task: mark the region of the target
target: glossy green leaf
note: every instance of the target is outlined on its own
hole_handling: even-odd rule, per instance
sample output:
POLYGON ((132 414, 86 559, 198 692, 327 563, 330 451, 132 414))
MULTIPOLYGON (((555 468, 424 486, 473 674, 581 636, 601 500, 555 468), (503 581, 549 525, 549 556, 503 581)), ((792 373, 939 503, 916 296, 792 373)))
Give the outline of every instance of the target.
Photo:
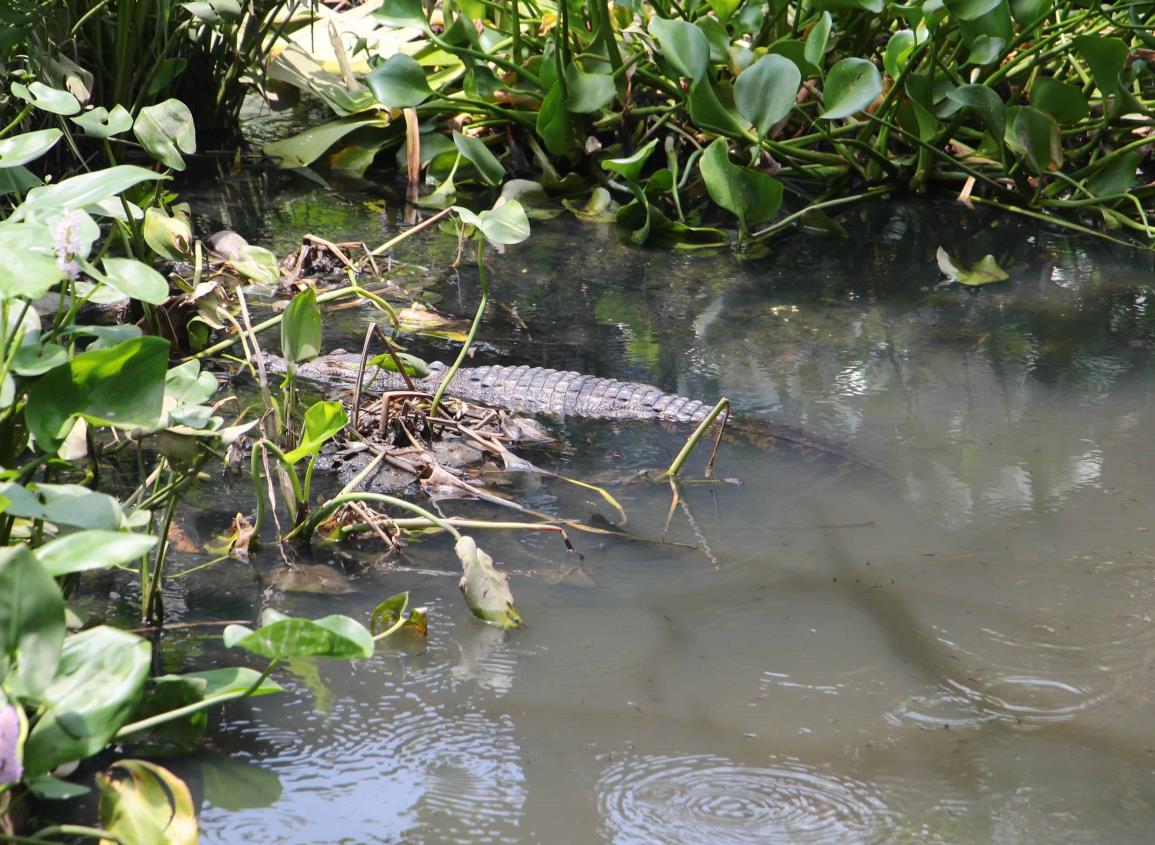
POLYGON ((727 22, 739 8, 744 5, 743 0, 708 0, 708 4, 720 21, 727 22))
POLYGON ((43 519, 58 525, 114 531, 122 526, 125 520, 123 512, 117 500, 107 494, 97 492, 76 484, 37 484, 35 493, 14 483, 2 482, 0 486, 0 495, 7 500, 4 510, 11 515, 27 519, 43 519))
POLYGON ((174 213, 170 215, 161 208, 153 207, 145 210, 143 226, 143 235, 148 246, 161 257, 173 262, 187 260, 192 251, 193 235, 190 219, 187 212, 179 212, 174 209, 174 213))
POLYGON ((43 181, 37 176, 23 166, 17 166, 8 168, 0 169, 0 196, 5 196, 13 194, 23 195, 33 188, 43 185, 43 181))
POLYGON ((396 27, 403 27, 407 26, 428 29, 428 23, 421 0, 383 0, 379 9, 373 14, 387 24, 396 27))
POLYGON ((58 142, 62 135, 60 129, 50 128, 16 135, 8 138, 0 139, 0 169, 21 166, 42 156, 58 142))
POLYGON ((954 17, 968 21, 980 18, 997 7, 1002 0, 943 0, 944 4, 954 17))
POLYGON ((806 59, 804 46, 801 42, 790 39, 784 39, 776 42, 768 48, 767 55, 781 55, 793 62, 798 68, 804 79, 816 78, 822 75, 822 70, 806 59))
POLYGON ((1119 85, 1119 76, 1123 69, 1127 60, 1128 50, 1126 43, 1119 38, 1087 35, 1079 35, 1074 38, 1075 47, 1087 63, 1097 88, 1104 97, 1115 93, 1119 85))
POLYGON ((521 204, 515 200, 503 200, 499 198, 499 202, 491 209, 476 214, 468 209, 460 206, 454 206, 454 210, 464 224, 473 226, 490 242, 502 245, 510 245, 520 243, 530 236, 530 226, 528 218, 521 204))
POLYGON ((828 11, 823 11, 818 20, 813 26, 806 37, 803 54, 807 62, 816 67, 821 68, 824 64, 824 59, 833 23, 831 15, 828 11))
POLYGON ((1048 77, 1037 77, 1032 85, 1029 100, 1031 106, 1049 114, 1060 124, 1074 124, 1090 115, 1090 109, 1084 97, 1081 89, 1071 84, 1048 77))
POLYGON ((555 83, 548 91, 542 103, 536 119, 535 127, 538 135, 542 138, 548 151, 555 156, 567 155, 573 148, 576 142, 569 112, 566 108, 564 94, 560 83, 555 83))
POLYGON ((141 337, 122 342, 110 348, 78 353, 68 364, 51 370, 34 383, 29 392, 25 415, 29 427, 43 449, 54 450, 68 430, 74 417, 81 414, 92 423, 123 428, 151 428, 160 422, 169 348, 168 341, 157 337, 141 337))
POLYGON ((1009 278, 1007 274, 997 263, 993 256, 988 255, 972 268, 968 269, 956 263, 941 246, 936 253, 936 259, 941 271, 951 280, 967 286, 979 286, 1005 280, 1009 278))
POLYGON ((149 155, 167 167, 179 171, 185 170, 185 163, 181 153, 190 154, 196 152, 196 140, 194 119, 188 107, 181 100, 170 99, 156 105, 142 108, 133 123, 133 133, 149 155))
POLYGON ((575 61, 566 68, 565 77, 568 94, 565 107, 573 113, 594 113, 608 106, 617 94, 613 77, 603 73, 586 73, 575 61))
POLYGON ((492 558, 478 547, 471 537, 464 535, 456 542, 455 550, 464 572, 459 584, 468 607, 477 618, 501 628, 519 628, 524 624, 515 605, 506 575, 495 568, 492 558))
POLYGON ((1015 20, 1024 27, 1029 27, 1040 21, 1049 14, 1052 8, 1052 0, 1010 0, 1010 9, 1015 20))
POLYGON ((49 370, 66 363, 68 359, 68 351, 63 347, 53 343, 25 345, 18 349, 13 359, 12 370, 16 375, 30 376, 39 375, 49 370))
POLYGON ((168 298, 169 286, 167 279, 150 266, 134 259, 105 257, 102 261, 103 274, 96 276, 99 280, 132 298, 158 306, 168 298))
POLYGON ((493 186, 500 184, 505 177, 505 170, 503 165, 482 141, 474 137, 453 131, 453 142, 461 155, 475 166, 487 184, 493 186))
POLYGON ((110 766, 107 772, 97 776, 96 782, 100 797, 98 808, 101 826, 115 837, 121 845, 196 845, 198 838, 197 812, 187 785, 171 772, 153 763, 140 760, 122 760, 110 766), (118 773, 128 773, 126 780, 114 776, 118 773))
POLYGON ((907 28, 893 33, 889 39, 883 55, 883 66, 889 76, 893 79, 897 79, 906 67, 910 57, 917 44, 915 33, 907 28))
POLYGON ((1008 128, 1005 136, 1007 145, 1018 154, 1025 157, 1033 170, 1037 173, 1045 173, 1059 169, 1063 162, 1063 153, 1058 125, 1051 116, 1031 106, 1014 109, 1008 117, 1008 128))
POLYGON ((65 208, 84 208, 116 196, 127 189, 145 181, 154 181, 168 177, 148 169, 134 165, 118 165, 113 167, 82 174, 31 190, 18 210, 18 214, 27 217, 30 213, 65 208))
POLYGON ((409 592, 405 591, 389 597, 377 605, 371 613, 370 622, 370 632, 376 636, 396 625, 404 615, 409 603, 409 592))
POLYGON ((724 25, 714 17, 707 15, 696 18, 694 24, 705 36, 709 50, 709 64, 725 64, 728 59, 728 51, 731 43, 730 34, 724 25))
POLYGON ((687 21, 655 17, 650 20, 649 31, 659 42, 662 54, 670 63, 681 77, 687 78, 693 82, 701 81, 706 75, 710 57, 710 47, 705 35, 700 29, 687 21))
POLYGON ((750 127, 741 115, 722 101, 714 87, 707 79, 691 85, 687 100, 687 108, 692 120, 699 128, 731 137, 744 137, 750 127))
POLYGON ((312 359, 319 356, 322 342, 321 313, 317 302, 315 289, 307 287, 294 297, 285 310, 281 324, 281 342, 282 356, 287 360, 295 363, 312 359))
POLYGON ((135 635, 105 626, 100 626, 66 637, 55 676, 44 692, 45 711, 31 729, 25 745, 25 768, 28 775, 46 774, 60 764, 90 757, 104 748, 136 708, 151 664, 151 646, 147 641, 135 635))
POLYGON ((825 110, 820 117, 831 120, 848 117, 867 108, 882 91, 882 82, 880 73, 873 63, 864 59, 854 58, 845 58, 836 63, 830 70, 824 85, 825 110))
POLYGON ((251 244, 244 243, 236 253, 228 257, 227 264, 234 272, 248 279, 256 284, 272 286, 277 284, 280 278, 280 265, 275 254, 266 248, 251 244))
POLYGON ((228 667, 217 669, 186 673, 178 677, 204 683, 203 694, 205 700, 220 696, 229 696, 243 693, 252 697, 257 697, 282 692, 282 687, 268 677, 261 678, 262 673, 246 667, 228 667))
POLYGON ((326 152, 347 135, 357 130, 372 126, 384 128, 387 124, 387 116, 374 113, 365 115, 355 115, 331 121, 305 131, 291 137, 266 144, 263 148, 264 154, 277 163, 279 167, 288 169, 306 167, 322 157, 326 152))
POLYGON ((53 236, 46 225, 36 224, 9 223, 0 228, 0 300, 21 297, 28 299, 35 299, 45 295, 49 289, 63 278, 64 274, 52 247, 53 236))
POLYGON ((35 699, 42 695, 54 676, 65 635, 64 601, 54 579, 29 549, 21 544, 0 549, 0 661, 0 669, 5 687, 16 695, 35 699), (14 677, 11 671, 14 664, 16 668, 14 677))
POLYGON ((1109 163, 1096 170, 1087 181, 1086 186, 1088 191, 1095 196, 1113 196, 1127 193, 1135 182, 1137 177, 1137 171, 1140 161, 1140 153, 1136 151, 1130 151, 1119 156, 1109 163))
POLYGON ((949 99, 974 111, 981 119, 992 136, 1001 146, 1006 127, 1005 105, 997 93, 986 85, 970 84, 952 89, 947 95, 949 99))
POLYGON ((739 75, 734 86, 735 105, 744 118, 751 122, 760 136, 764 136, 772 126, 786 117, 793 108, 802 79, 800 72, 795 64, 783 56, 767 54, 763 56, 739 75))
POLYGON ((57 538, 36 549, 35 554, 46 571, 55 578, 72 573, 123 565, 137 560, 150 551, 157 543, 157 538, 149 535, 103 530, 84 530, 57 538))
POLYGON ((307 410, 304 419, 304 426, 298 446, 286 454, 285 458, 291 465, 317 453, 323 445, 339 433, 348 423, 348 417, 343 404, 338 401, 318 401, 307 410))
POLYGON ((223 639, 226 647, 238 647, 267 658, 324 657, 343 659, 369 658, 374 654, 374 643, 368 629, 347 616, 333 615, 316 620, 290 618, 270 608, 262 614, 261 627, 254 631, 242 625, 230 625, 224 630, 223 639))
POLYGON ((985 66, 993 63, 1000 59, 1006 45, 1006 40, 1000 37, 984 34, 980 34, 971 41, 971 48, 965 63, 969 65, 985 66))
POLYGON ((434 93, 428 83, 425 71, 415 59, 403 53, 396 53, 376 67, 364 80, 380 104, 390 108, 406 108, 418 106, 434 93))
POLYGON ((763 173, 733 164, 730 160, 726 140, 719 138, 713 142, 699 160, 699 166, 709 195, 717 204, 731 212, 738 218, 741 230, 746 233, 752 226, 772 219, 780 209, 783 193, 783 186, 779 181, 763 173))
POLYGON ((28 86, 18 83, 13 83, 10 88, 13 95, 43 111, 63 116, 75 115, 79 112, 81 107, 79 102, 73 94, 64 90, 52 88, 38 81, 34 81, 28 86))
POLYGON ((627 157, 603 160, 601 164, 604 169, 610 172, 619 174, 628 182, 639 182, 645 164, 658 143, 658 139, 654 139, 627 157))

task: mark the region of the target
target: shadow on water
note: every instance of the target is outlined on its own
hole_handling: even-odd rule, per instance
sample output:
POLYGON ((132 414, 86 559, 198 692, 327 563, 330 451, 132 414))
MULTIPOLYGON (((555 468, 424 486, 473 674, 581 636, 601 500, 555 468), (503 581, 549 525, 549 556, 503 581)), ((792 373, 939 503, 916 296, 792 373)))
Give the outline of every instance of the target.
MULTIPOLYGON (((405 589, 431 610, 427 645, 394 649, 361 665, 298 663, 284 669, 285 694, 230 706, 210 734, 213 753, 172 761, 201 799, 205 842, 547 842, 552 843, 1147 842, 1155 814, 1152 760, 1155 558, 1149 523, 1155 483, 1145 432, 1152 427, 1152 261, 1040 228, 943 204, 890 203, 852 210, 844 220, 851 240, 796 234, 759 260, 638 250, 612 228, 561 219, 537 224, 530 242, 493 259, 493 307, 477 363, 514 361, 646 381, 709 401, 725 394, 744 419, 774 418, 803 427, 885 467, 886 479, 829 456, 737 436, 722 445, 718 473, 742 484, 686 485, 667 539, 710 550, 579 535, 580 562, 549 538, 492 536, 485 546, 505 563, 529 629, 509 635, 477 625, 460 603, 449 544, 436 539, 385 561, 374 544, 315 548, 304 562, 327 573, 312 586, 278 580, 280 557, 273 551, 171 581, 165 603, 176 620, 252 618, 263 605, 311 617, 339 611, 362 619, 383 596, 405 589), (980 290, 941 288, 934 252, 941 246, 966 265, 992 253, 1012 279, 980 290)), ((334 240, 384 241, 395 219, 372 193, 334 192, 290 174, 258 173, 184 192, 202 219, 227 224, 283 253, 310 230, 334 240)), ((658 427, 554 420, 565 447, 533 454, 539 466, 611 486, 638 537, 663 536, 669 488, 631 481, 641 469, 666 465, 686 434, 658 427)), ((414 295, 456 316, 470 313, 477 293, 472 269, 451 273, 454 239, 436 234, 405 246, 397 276, 414 295)), ((182 524, 196 545, 250 506, 246 481, 205 484, 182 524)), ((223 657, 213 629, 183 629, 164 636, 157 658, 170 670, 205 668, 223 657)), ((518 495, 532 507, 587 519, 605 508, 572 486, 548 482, 518 495)), ((121 613, 130 583, 91 581, 89 617, 121 613)), ((326 325, 333 347, 359 339, 370 311, 337 311, 326 325)), ((415 337, 414 353, 444 358, 453 344, 415 337)), ((484 504, 444 503, 445 512, 491 514, 484 504)))

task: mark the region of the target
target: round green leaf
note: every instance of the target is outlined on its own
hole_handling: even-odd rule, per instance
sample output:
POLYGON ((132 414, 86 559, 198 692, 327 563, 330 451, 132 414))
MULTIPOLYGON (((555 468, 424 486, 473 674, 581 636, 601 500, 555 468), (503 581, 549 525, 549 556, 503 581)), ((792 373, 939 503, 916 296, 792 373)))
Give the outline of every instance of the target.
POLYGON ((888 41, 883 58, 884 68, 892 79, 897 79, 905 68, 909 59, 917 43, 916 34, 911 30, 905 29, 894 32, 888 41))
POLYGON ((793 62, 781 55, 765 55, 739 75, 734 86, 735 105, 742 116, 753 124, 759 135, 765 135, 772 126, 786 117, 793 107, 801 82, 801 73, 793 62))
POLYGON ((1050 13, 1052 6, 1051 0, 1010 0, 1010 9, 1014 19, 1024 27, 1029 27, 1038 22, 1044 17, 1050 13))
POLYGON ((104 272, 100 280, 132 298, 158 306, 168 298, 169 288, 168 281, 155 269, 135 259, 105 257, 102 261, 104 272))
POLYGON ((612 75, 598 73, 585 73, 575 61, 566 68, 565 77, 568 94, 566 106, 569 111, 577 113, 591 113, 596 112, 610 104, 616 95, 616 89, 612 75))
POLYGON ((170 99, 159 104, 141 109, 133 125, 133 131, 136 138, 152 157, 173 170, 182 171, 186 168, 181 153, 191 154, 196 151, 195 123, 189 108, 180 100, 170 99))
POLYGON ((95 108, 70 118, 71 121, 82 128, 86 135, 100 139, 104 139, 121 133, 131 128, 133 123, 131 115, 122 105, 115 105, 111 112, 103 107, 95 108))
POLYGON ((55 145, 62 135, 59 129, 51 128, 20 134, 0 141, 0 168, 9 168, 23 165, 40 157, 55 145))
POLYGON ((454 206, 454 210, 463 222, 476 227, 487 240, 495 244, 510 245, 522 242, 530 236, 530 225, 524 209, 517 200, 504 200, 500 199, 493 209, 476 214, 465 207, 454 206))
POLYGON ((1006 135, 1006 142, 1015 152, 1025 157, 1034 171, 1041 174, 1059 169, 1063 161, 1063 153, 1058 125, 1051 116, 1033 107, 1028 106, 1013 109, 1006 135))
POLYGON ((425 15, 421 0, 384 0, 374 15, 392 27, 404 27, 409 26, 424 29, 428 29, 428 22, 425 15))
POLYGON ((971 43, 971 48, 966 61, 968 65, 984 66, 995 62, 1002 56, 1007 41, 1001 37, 985 34, 981 34, 974 37, 971 43))
POLYGON ((710 46, 703 31, 687 21, 653 17, 649 24, 649 31, 660 43, 662 55, 671 63, 679 75, 696 83, 705 77, 710 58, 710 46))
POLYGON ((602 165, 603 169, 619 174, 628 182, 637 182, 640 178, 644 165, 658 144, 658 139, 655 138, 630 156, 621 158, 603 160, 602 165))
POLYGON ((1136 151, 1131 151, 1118 157, 1096 171, 1087 181, 1086 186, 1089 192, 1096 196, 1113 196, 1123 194, 1130 190, 1137 177, 1137 170, 1140 160, 1140 153, 1136 151))
POLYGON ((711 198, 718 204, 737 216, 743 233, 752 225, 770 220, 779 210, 783 194, 783 184, 766 174, 733 164, 730 160, 726 141, 720 137, 713 142, 699 160, 699 167, 711 198))
POLYGON ((1117 89, 1119 75, 1125 66, 1128 50, 1126 43, 1118 38, 1087 35, 1078 35, 1074 40, 1076 48, 1086 61, 1100 93, 1105 96, 1111 95, 1117 89))
POLYGON ((238 647, 267 658, 324 657, 343 659, 369 658, 374 654, 374 643, 368 629, 347 616, 333 615, 315 621, 288 617, 269 608, 262 616, 262 626, 255 631, 241 625, 230 625, 224 631, 223 640, 226 647, 238 647))
POLYGON ((943 0, 948 10, 958 19, 968 21, 978 19, 998 6, 1002 0, 943 0))
POLYGON ((366 82, 379 103, 390 108, 405 108, 414 107, 425 101, 433 92, 428 83, 425 71, 417 61, 406 54, 396 53, 374 69, 366 78, 366 82))
POLYGON ((40 110, 64 116, 77 114, 81 108, 80 104, 76 97, 68 91, 52 88, 37 81, 26 87, 19 83, 12 83, 11 90, 13 95, 29 103, 40 110))
POLYGON ((848 117, 867 108, 882 91, 882 83, 881 76, 876 66, 868 60, 857 58, 845 58, 836 63, 830 70, 824 86, 825 110, 820 117, 830 120, 848 117))
POLYGON ((949 99, 974 111, 980 117, 995 140, 1001 145, 1006 126, 1005 109, 1004 103, 996 92, 987 86, 976 84, 967 84, 950 90, 946 95, 949 99))
POLYGON ((1032 85, 1029 99, 1030 105, 1051 115, 1060 124, 1074 124, 1090 115, 1090 108, 1080 88, 1065 82, 1048 77, 1038 77, 1032 85))

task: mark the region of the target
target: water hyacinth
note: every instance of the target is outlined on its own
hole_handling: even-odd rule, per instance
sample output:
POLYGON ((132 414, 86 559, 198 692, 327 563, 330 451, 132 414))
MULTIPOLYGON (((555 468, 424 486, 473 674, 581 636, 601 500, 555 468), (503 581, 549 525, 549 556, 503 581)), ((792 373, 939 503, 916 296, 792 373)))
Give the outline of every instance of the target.
POLYGON ((20 752, 21 723, 16 707, 10 704, 0 705, 0 785, 6 785, 19 782, 23 774, 23 769, 20 752))

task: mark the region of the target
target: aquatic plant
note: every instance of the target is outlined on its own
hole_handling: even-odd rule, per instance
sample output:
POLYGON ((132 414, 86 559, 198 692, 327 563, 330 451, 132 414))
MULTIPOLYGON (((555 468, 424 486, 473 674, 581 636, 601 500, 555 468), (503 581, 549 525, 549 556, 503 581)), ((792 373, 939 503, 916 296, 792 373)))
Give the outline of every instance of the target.
POLYGON ((364 171, 378 153, 405 144, 411 180, 420 170, 436 188, 422 203, 447 205, 462 182, 496 187, 508 176, 530 177, 553 196, 589 195, 588 202, 566 200, 578 217, 615 217, 638 242, 664 242, 687 248, 725 244, 730 238, 717 224, 733 226, 741 242, 757 242, 798 223, 842 233, 828 211, 889 191, 946 189, 965 203, 984 203, 1083 229, 1091 223, 1152 237, 1148 216, 1152 187, 1136 184, 1149 140, 1153 50, 1145 7, 1125 2, 1086 6, 1049 0, 950 0, 913 6, 884 0, 791 2, 435 3, 430 10, 415 0, 385 0, 374 24, 361 15, 331 15, 324 21, 343 35, 339 70, 309 57, 302 33, 273 59, 269 77, 306 89, 334 110, 337 120, 267 146, 266 153, 292 168, 320 160, 332 167, 364 171))

